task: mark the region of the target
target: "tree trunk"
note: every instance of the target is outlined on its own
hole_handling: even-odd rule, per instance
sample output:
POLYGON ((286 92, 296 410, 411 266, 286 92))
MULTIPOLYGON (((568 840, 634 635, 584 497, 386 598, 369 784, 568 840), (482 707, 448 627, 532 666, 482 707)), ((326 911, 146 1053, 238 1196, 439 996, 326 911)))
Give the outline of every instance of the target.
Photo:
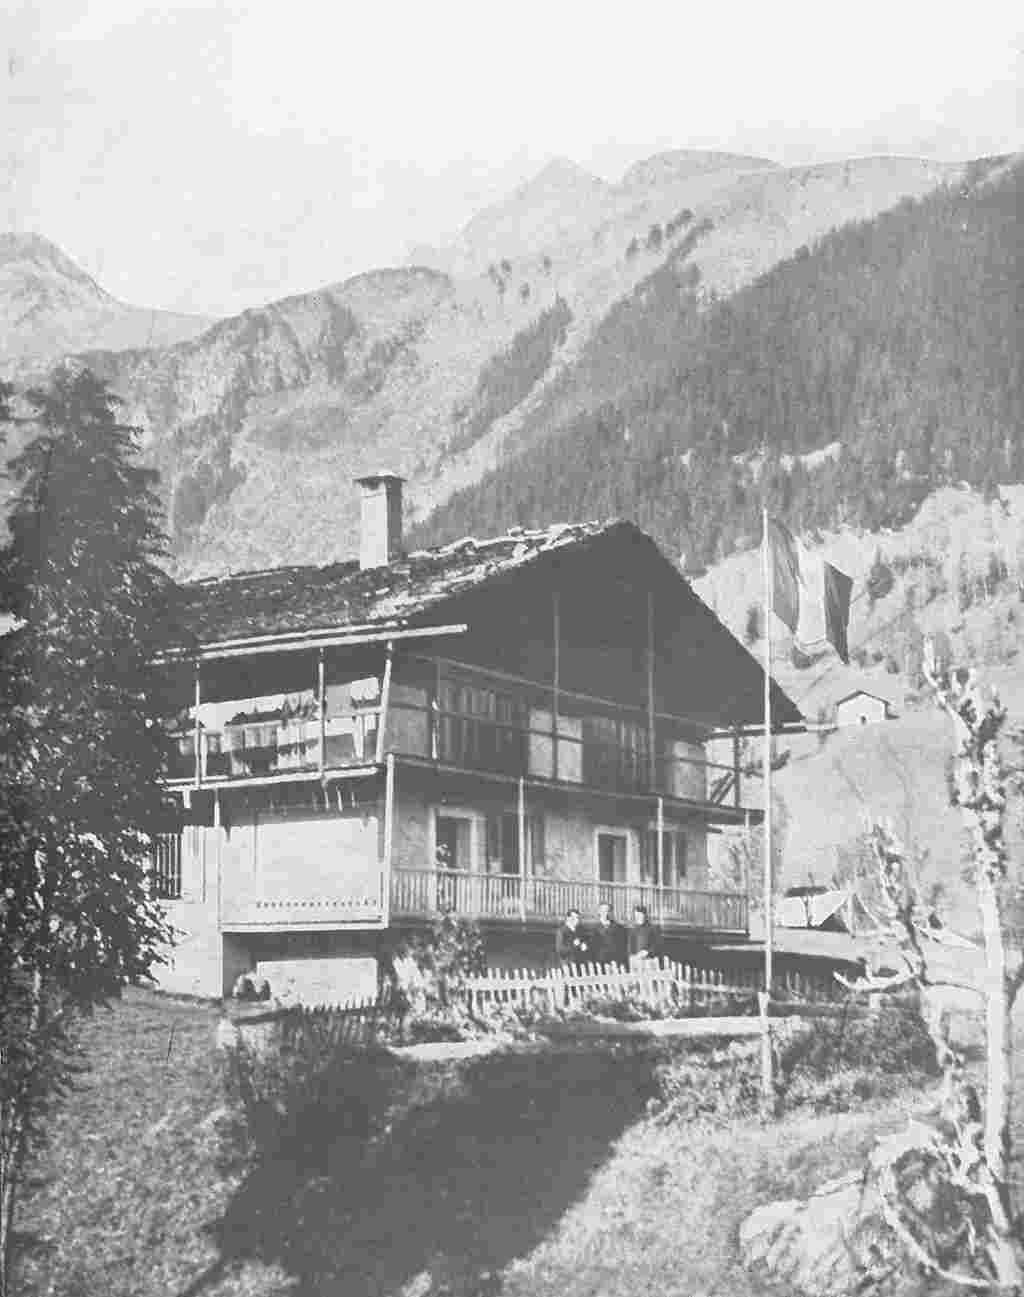
POLYGON ((978 899, 984 937, 986 966, 985 987, 986 1019, 986 1089, 984 1142, 986 1159, 1008 1207, 1008 1157, 1010 1141, 1010 1112, 1012 1061, 1011 1001, 1006 974, 1006 956, 998 896, 992 880, 983 868, 978 879, 978 899))
POLYGON ((0 1162, 0 1297, 11 1297, 13 1290, 11 1283, 11 1273, 13 1225, 17 1176, 16 1166, 22 1160, 24 1143, 20 1130, 14 1128, 11 1133, 11 1137, 0 1162))
POLYGON ((12 1088, 7 1100, 8 1111, 4 1115, 3 1149, 0 1153, 0 1297, 12 1297, 13 1247, 13 1228, 18 1188, 28 1149, 28 1139, 32 1106, 37 1096, 32 1075, 39 1067, 44 1047, 43 1035, 44 1019, 44 982, 42 974, 37 968, 32 974, 31 993, 24 1045, 24 1074, 12 1088))

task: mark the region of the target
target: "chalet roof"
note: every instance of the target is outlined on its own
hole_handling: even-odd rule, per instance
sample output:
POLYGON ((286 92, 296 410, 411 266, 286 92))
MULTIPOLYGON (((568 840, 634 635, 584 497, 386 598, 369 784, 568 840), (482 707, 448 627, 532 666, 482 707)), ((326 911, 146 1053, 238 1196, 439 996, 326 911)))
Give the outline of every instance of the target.
MULTIPOLYGON (((680 611, 697 619, 689 665, 702 680, 715 679, 729 702, 724 714, 729 724, 746 724, 760 716, 763 670, 644 532, 626 520, 559 525, 537 530, 517 528, 491 540, 464 539, 437 548, 410 553, 378 568, 361 569, 355 560, 324 566, 291 566, 206 579, 181 586, 181 624, 190 636, 207 648, 263 637, 368 633, 372 635, 437 624, 458 611, 447 606, 493 581, 591 551, 625 550, 652 564, 652 580, 671 581, 678 594, 680 611)), ((802 718, 796 705, 773 681, 773 713, 780 723, 797 723, 802 718)))
POLYGON ((438 548, 414 552, 381 567, 361 570, 356 559, 320 567, 290 566, 205 579, 183 585, 184 622, 203 644, 279 633, 401 624, 418 619, 436 606, 495 577, 523 567, 554 551, 587 545, 596 538, 620 529, 636 530, 631 523, 614 522, 558 525, 539 530, 515 529, 503 536, 483 541, 468 537, 438 548))
POLYGON ((857 688, 846 693, 835 700, 834 705, 837 707, 857 697, 866 697, 882 702, 888 707, 893 707, 896 705, 893 699, 875 691, 864 688, 857 688))

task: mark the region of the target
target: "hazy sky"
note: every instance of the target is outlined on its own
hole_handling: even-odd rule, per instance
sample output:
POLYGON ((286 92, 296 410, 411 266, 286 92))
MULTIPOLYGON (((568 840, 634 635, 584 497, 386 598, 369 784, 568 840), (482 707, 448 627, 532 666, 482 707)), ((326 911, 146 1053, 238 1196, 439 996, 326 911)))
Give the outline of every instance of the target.
POLYGON ((1019 3, 928 4, 905 0, 800 3, 602 5, 599 0, 522 0, 510 5, 299 0, 145 5, 136 0, 12 0, 0 20, 7 54, 2 225, 52 237, 114 295, 140 304, 223 314, 400 260, 411 243, 437 240, 540 168, 552 155, 565 155, 613 180, 633 161, 671 147, 726 148, 798 163, 880 152, 954 159, 1022 148, 1024 24, 1019 3))

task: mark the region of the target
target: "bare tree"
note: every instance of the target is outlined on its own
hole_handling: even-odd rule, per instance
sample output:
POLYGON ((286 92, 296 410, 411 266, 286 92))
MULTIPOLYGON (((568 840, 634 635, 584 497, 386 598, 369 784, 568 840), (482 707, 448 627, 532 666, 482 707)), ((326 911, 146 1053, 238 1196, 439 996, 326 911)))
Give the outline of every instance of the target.
POLYGON ((923 669, 938 704, 953 721, 956 739, 951 800, 961 811, 969 836, 974 880, 984 942, 984 975, 980 985, 934 978, 927 950, 928 913, 908 867, 904 847, 888 826, 873 824, 870 839, 878 873, 882 915, 890 936, 899 942, 905 967, 888 978, 869 974, 848 985, 851 989, 876 993, 913 985, 921 990, 944 1081, 939 1121, 916 1130, 878 1173, 883 1216, 908 1253, 928 1271, 974 1291, 1024 1291, 1024 1271, 1015 1232, 1008 1174, 1012 1085, 1011 1010, 1024 978, 1024 960, 1011 972, 1004 923, 1009 862, 1004 833, 1009 778, 998 744, 1007 716, 996 695, 985 696, 972 670, 943 668, 929 652, 923 669), (985 1006, 986 1050, 983 1105, 968 1077, 963 1052, 952 1043, 939 992, 944 985, 970 989, 981 997, 985 1006))

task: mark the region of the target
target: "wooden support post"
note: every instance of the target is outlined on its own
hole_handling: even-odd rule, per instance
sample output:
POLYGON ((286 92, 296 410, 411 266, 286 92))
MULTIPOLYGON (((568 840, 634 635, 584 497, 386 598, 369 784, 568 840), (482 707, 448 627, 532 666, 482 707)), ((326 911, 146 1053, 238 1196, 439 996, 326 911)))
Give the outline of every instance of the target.
POLYGON ((201 702, 201 669, 198 660, 195 666, 194 695, 194 779, 195 787, 200 788, 202 781, 201 727, 199 711, 201 702))
POLYGON ((382 887, 382 900, 383 926, 388 928, 390 921, 392 870, 395 791, 396 782, 394 753, 389 752, 386 757, 383 858, 382 887))
POLYGON ((647 592, 647 690, 648 734, 648 765, 649 787, 653 789, 659 786, 657 780, 656 728, 655 711, 655 681, 654 598, 652 590, 647 592))
POLYGON ((389 709, 394 653, 394 640, 389 640, 386 647, 386 655, 378 723, 375 759, 379 766, 384 759, 386 736, 386 727, 389 709))
POLYGON ((439 658, 435 662, 435 684, 433 704, 431 718, 431 754, 434 760, 439 760, 441 755, 440 712, 442 701, 442 671, 441 662, 439 658))
POLYGON ((659 888, 663 887, 664 879, 664 858, 663 854, 664 848, 663 844, 664 836, 664 806, 663 797, 659 795, 657 799, 657 807, 656 832, 657 836, 656 857, 656 881, 659 888))
POLYGON ((733 761, 734 783, 734 806, 739 808, 741 804, 740 782, 741 774, 740 766, 741 762, 741 744, 738 726, 733 729, 733 761))
POLYGON ((553 634, 553 676, 552 699, 552 778, 559 779, 559 701, 560 683, 560 602, 559 593, 556 589, 552 594, 553 634))
POLYGON ((520 881, 520 920, 525 923, 527 915, 527 855, 526 830, 525 779, 521 776, 518 781, 518 802, 517 806, 518 822, 518 862, 520 881))
POLYGON ((319 720, 319 768, 322 778, 326 763, 326 675, 325 648, 320 646, 318 657, 318 676, 317 689, 319 720))

